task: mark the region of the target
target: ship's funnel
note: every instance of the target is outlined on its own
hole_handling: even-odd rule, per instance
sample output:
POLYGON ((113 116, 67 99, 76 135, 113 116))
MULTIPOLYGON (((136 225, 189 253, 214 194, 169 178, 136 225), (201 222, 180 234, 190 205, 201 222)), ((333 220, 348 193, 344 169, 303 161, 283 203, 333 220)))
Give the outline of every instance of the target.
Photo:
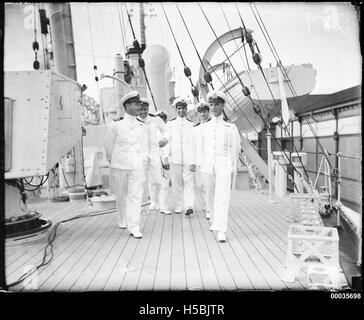
MULTIPOLYGON (((145 69, 154 98, 156 106, 151 106, 150 111, 155 113, 155 109, 160 110, 166 110, 169 120, 170 119, 176 116, 175 111, 172 107, 169 102, 169 80, 171 79, 170 64, 170 56, 166 48, 160 45, 153 44, 147 47, 143 53, 143 58, 145 62, 145 69)), ((148 98, 152 101, 151 96, 149 90, 147 91, 148 98)))

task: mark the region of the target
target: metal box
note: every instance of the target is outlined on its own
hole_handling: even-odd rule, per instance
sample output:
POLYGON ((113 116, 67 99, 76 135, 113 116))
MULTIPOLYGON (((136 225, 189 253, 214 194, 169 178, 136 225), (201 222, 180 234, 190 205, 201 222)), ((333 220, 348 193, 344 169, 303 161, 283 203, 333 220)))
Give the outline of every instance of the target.
POLYGON ((81 140, 81 106, 80 102, 81 88, 78 83, 64 76, 48 70, 30 71, 4 72, 4 96, 12 100, 12 114, 8 119, 12 117, 11 158, 9 169, 5 174, 5 179, 27 177, 46 174, 56 163, 81 140))

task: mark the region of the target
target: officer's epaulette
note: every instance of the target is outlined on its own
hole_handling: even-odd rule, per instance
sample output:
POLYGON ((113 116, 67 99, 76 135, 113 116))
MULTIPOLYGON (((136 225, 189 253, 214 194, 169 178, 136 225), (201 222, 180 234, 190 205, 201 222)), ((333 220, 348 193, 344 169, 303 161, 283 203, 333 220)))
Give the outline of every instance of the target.
POLYGON ((196 124, 192 127, 196 127, 202 123, 200 122, 196 124))
POLYGON ((121 117, 114 119, 114 122, 116 122, 124 119, 124 117, 121 117))
POLYGON ((136 118, 138 121, 144 124, 145 123, 141 120, 137 118, 136 118))
POLYGON ((156 117, 157 115, 149 113, 148 115, 152 117, 156 117))

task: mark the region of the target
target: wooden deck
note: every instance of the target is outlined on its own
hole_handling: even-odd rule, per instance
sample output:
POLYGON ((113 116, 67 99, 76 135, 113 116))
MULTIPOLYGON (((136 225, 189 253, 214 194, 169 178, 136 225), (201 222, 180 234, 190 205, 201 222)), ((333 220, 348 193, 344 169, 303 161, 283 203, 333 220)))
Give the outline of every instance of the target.
MULTIPOLYGON (((142 239, 135 239, 126 231, 118 228, 116 212, 74 220, 59 225, 54 245, 54 258, 48 265, 38 270, 37 281, 38 291, 86 291, 147 290, 305 290, 307 286, 306 277, 302 270, 296 282, 290 283, 280 280, 285 265, 288 229, 292 221, 292 204, 286 201, 270 204, 266 194, 260 194, 253 190, 243 191, 235 190, 232 194, 230 208, 229 224, 226 243, 218 243, 216 234, 209 230, 209 222, 199 210, 189 217, 182 215, 165 215, 152 211, 143 211, 141 223, 142 239)), ((8 284, 16 280, 24 273, 25 267, 38 264, 42 261, 46 238, 31 242, 6 247, 6 271, 8 284)), ((85 201, 77 202, 55 203, 45 200, 38 200, 29 204, 29 208, 42 213, 43 217, 51 219, 54 224, 58 221, 91 212, 85 201)), ((22 283, 10 289, 14 291, 34 291, 22 283)))

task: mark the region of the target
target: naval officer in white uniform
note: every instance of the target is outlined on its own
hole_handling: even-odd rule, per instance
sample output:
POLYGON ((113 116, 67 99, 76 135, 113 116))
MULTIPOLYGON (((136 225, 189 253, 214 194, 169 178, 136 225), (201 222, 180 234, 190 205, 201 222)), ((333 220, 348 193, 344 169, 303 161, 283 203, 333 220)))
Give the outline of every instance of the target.
MULTIPOLYGON (((160 213, 165 214, 170 216, 171 212, 169 209, 169 188, 171 180, 170 175, 170 165, 168 155, 168 143, 165 147, 161 147, 160 149, 160 153, 162 161, 161 178, 160 201, 160 213)), ((162 110, 161 110, 157 113, 164 123, 168 123, 168 118, 166 112, 162 110)))
POLYGON ((147 142, 146 157, 143 163, 144 180, 143 185, 143 191, 142 202, 150 195, 151 204, 150 207, 151 210, 160 210, 159 196, 161 185, 161 171, 162 167, 161 162, 160 149, 166 145, 168 141, 164 136, 166 133, 166 126, 163 120, 159 116, 155 115, 149 114, 149 107, 150 103, 148 99, 144 98, 141 98, 140 112, 137 118, 145 124, 144 126, 147 136, 147 142))
POLYGON ((224 105, 227 100, 226 96, 223 92, 216 90, 212 90, 207 94, 206 98, 209 104, 212 117, 210 121, 200 125, 201 127, 202 141, 198 152, 201 156, 201 172, 205 174, 207 190, 207 209, 210 213, 212 223, 209 230, 218 232, 218 242, 226 242, 226 234, 232 178, 232 174, 236 167, 237 163, 238 155, 240 151, 240 136, 236 125, 228 122, 223 117, 223 112, 224 105))
POLYGON ((196 106, 197 111, 200 121, 194 125, 191 132, 190 147, 190 169, 194 174, 194 178, 196 191, 200 196, 202 200, 202 210, 205 211, 206 219, 210 219, 210 214, 206 207, 206 201, 207 203, 206 194, 206 187, 205 183, 206 179, 201 172, 201 153, 197 152, 197 150, 201 150, 202 136, 201 130, 202 128, 202 124, 210 120, 210 109, 208 103, 204 102, 199 102, 196 106))
POLYGON ((167 145, 168 155, 170 166, 172 186, 172 190, 174 201, 174 212, 179 215, 184 210, 186 215, 189 215, 193 213, 194 199, 194 179, 193 174, 190 170, 189 165, 189 151, 190 136, 193 125, 193 123, 186 118, 187 106, 187 101, 182 98, 176 98, 173 104, 177 112, 177 118, 168 122, 167 125, 167 133, 166 137, 169 142, 167 145))
POLYGON ((115 191, 119 222, 118 224, 119 228, 127 228, 130 233, 136 238, 142 238, 142 234, 140 231, 140 220, 143 172, 143 161, 146 157, 145 153, 147 138, 143 123, 136 119, 140 109, 140 94, 136 91, 131 91, 120 100, 125 109, 125 114, 123 119, 109 124, 104 140, 104 145, 106 152, 107 158, 110 162, 112 184, 115 191))

